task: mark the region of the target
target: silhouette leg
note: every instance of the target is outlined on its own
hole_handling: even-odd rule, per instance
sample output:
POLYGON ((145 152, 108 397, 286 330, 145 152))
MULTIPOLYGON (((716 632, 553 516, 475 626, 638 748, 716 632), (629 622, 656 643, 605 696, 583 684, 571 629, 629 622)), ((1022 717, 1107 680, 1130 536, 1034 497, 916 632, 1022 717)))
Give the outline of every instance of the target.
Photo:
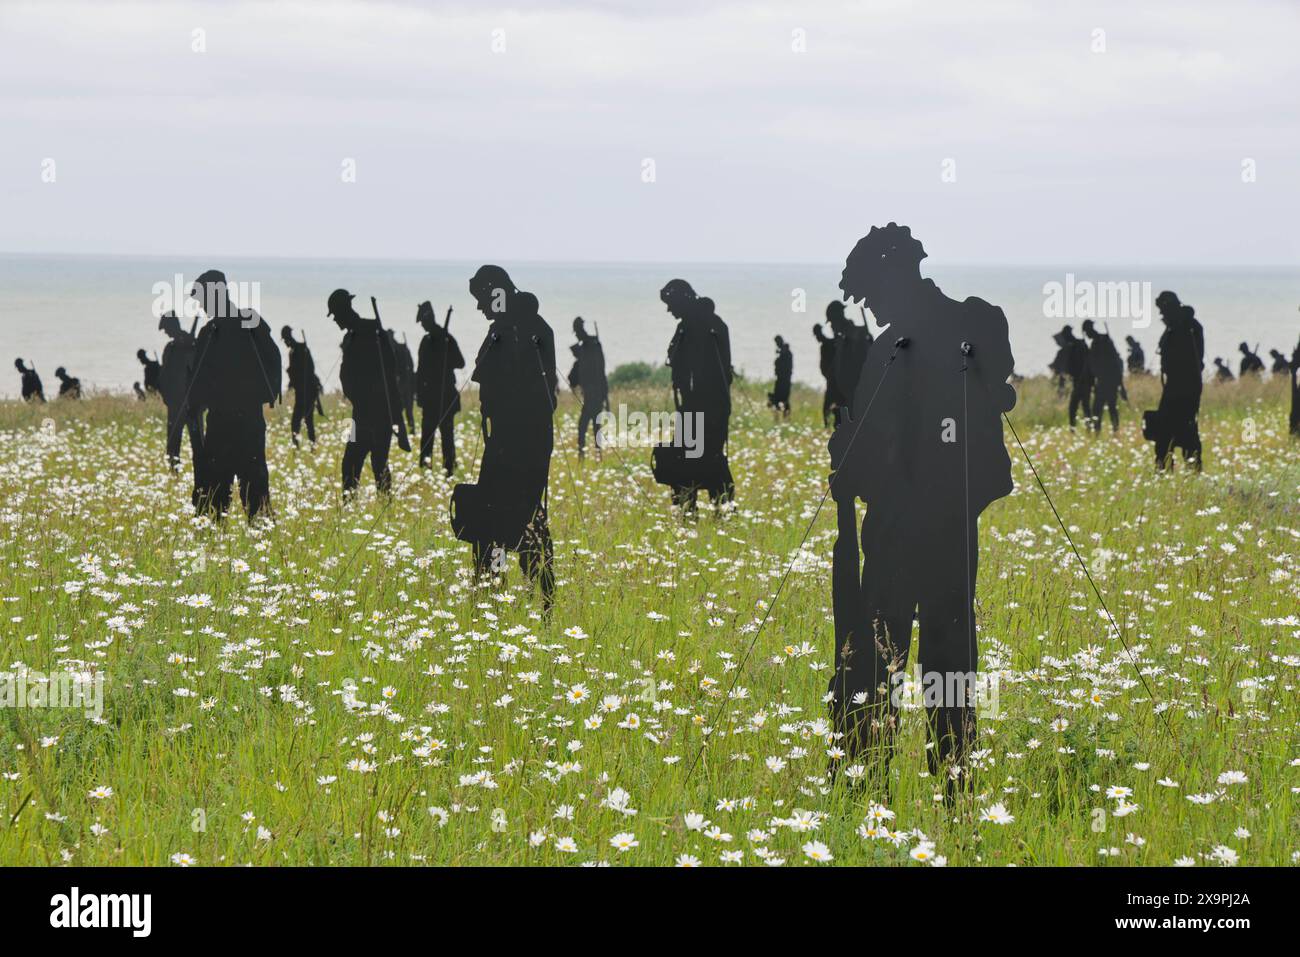
POLYGON ((345 496, 352 495, 358 486, 367 451, 359 440, 359 436, 346 443, 342 463, 342 488, 345 496))
POLYGON ((442 461, 446 474, 449 478, 454 474, 456 459, 454 424, 454 415, 449 413, 445 417, 439 427, 441 442, 442 461))
POLYGON ((372 469, 375 475, 377 488, 380 492, 387 493, 391 491, 392 482, 391 473, 388 463, 392 439, 391 428, 376 428, 373 433, 370 456, 372 469))
POLYGON ((946 793, 950 798, 956 787, 970 781, 963 768, 975 731, 975 694, 978 659, 975 633, 973 600, 978 556, 977 524, 964 531, 960 516, 948 525, 936 529, 928 538, 935 546, 927 550, 931 557, 926 563, 919 608, 920 630, 919 660, 922 671, 928 729, 933 746, 926 753, 931 774, 944 774, 946 793), (965 538, 952 539, 955 535, 968 537, 971 549, 967 554, 965 538))

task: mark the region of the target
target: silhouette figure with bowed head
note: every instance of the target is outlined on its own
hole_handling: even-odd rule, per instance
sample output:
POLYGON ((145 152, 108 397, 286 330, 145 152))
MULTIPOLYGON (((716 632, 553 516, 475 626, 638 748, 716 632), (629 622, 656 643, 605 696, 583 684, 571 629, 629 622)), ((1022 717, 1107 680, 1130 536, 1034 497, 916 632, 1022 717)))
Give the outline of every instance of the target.
POLYGON ((405 420, 409 430, 413 433, 416 427, 414 412, 415 398, 415 363, 404 332, 402 339, 399 343, 395 330, 389 329, 388 333, 392 350, 396 360, 396 369, 395 374, 401 413, 405 420))
MULTIPOLYGON (((822 407, 823 424, 828 428, 831 424, 833 415, 838 422, 838 409, 840 402, 835 380, 835 336, 825 334, 821 323, 815 323, 812 328, 813 334, 819 345, 819 369, 825 381, 825 386, 822 407)), ((842 308, 842 304, 832 303, 831 305, 838 305, 842 308)), ((829 319, 830 306, 827 310, 829 319)))
POLYGON ((1088 364, 1094 380, 1093 402, 1090 412, 1091 424, 1094 432, 1100 432, 1103 413, 1108 409, 1113 432, 1118 432, 1119 416, 1117 401, 1121 394, 1127 400, 1127 394, 1123 382, 1123 362, 1109 333, 1098 332, 1092 319, 1082 322, 1082 329, 1088 341, 1088 364))
POLYGON ((1128 346, 1127 367, 1129 375, 1147 375, 1145 364, 1145 354, 1141 345, 1132 335, 1125 337, 1128 346))
POLYGON ((1270 349, 1269 352, 1273 362, 1270 371, 1271 375, 1289 374, 1290 370, 1290 361, 1286 355, 1281 351, 1277 349, 1270 349))
POLYGON ((1165 328, 1159 341, 1160 369, 1163 386, 1158 408, 1145 414, 1144 437, 1155 442, 1155 455, 1158 470, 1167 468, 1173 447, 1181 449, 1186 462, 1198 472, 1202 466, 1202 448, 1197 420, 1203 385, 1204 355, 1204 332, 1191 307, 1184 305, 1172 291, 1162 291, 1154 301, 1165 328))
POLYGON ((1089 350, 1086 342, 1074 336, 1072 328, 1068 323, 1053 338, 1060 348, 1052 367, 1058 376, 1068 376, 1070 383, 1070 391, 1068 407, 1068 418, 1071 429, 1076 427, 1078 413, 1082 412, 1085 420, 1090 417, 1093 403, 1092 394, 1095 381, 1089 361, 1089 350))
POLYGON ((453 307, 448 306, 445 323, 440 326, 431 303, 426 301, 418 305, 416 321, 426 331, 418 347, 418 366, 415 377, 415 397, 422 410, 422 417, 419 465, 430 469, 435 435, 440 436, 442 463, 446 476, 451 477, 455 471, 456 454, 454 436, 455 416, 461 407, 454 371, 464 367, 465 361, 456 339, 448 332, 453 307))
POLYGON ((569 386, 582 394, 582 404, 578 427, 577 447, 580 460, 585 456, 586 435, 589 424, 593 427, 598 457, 603 444, 603 436, 599 419, 600 413, 609 411, 609 391, 603 347, 597 335, 586 332, 583 317, 576 317, 573 321, 573 331, 578 341, 571 347, 574 363, 569 375, 569 386))
POLYGON ((359 485, 361 474, 368 457, 380 493, 391 492, 391 475, 388 462, 395 427, 404 425, 397 379, 397 360, 393 350, 391 337, 382 328, 378 319, 365 319, 356 312, 352 304, 354 296, 345 289, 335 289, 327 299, 327 311, 345 335, 341 347, 340 379, 343 393, 352 406, 351 426, 342 461, 342 490, 345 498, 351 497, 359 485))
POLYGON ((1242 355, 1239 368, 1239 373, 1243 378, 1249 375, 1258 376, 1264 371, 1265 366, 1263 361, 1256 351, 1251 350, 1247 342, 1242 341, 1239 345, 1239 350, 1242 355))
POLYGON ((926 253, 907 227, 892 224, 872 229, 849 253, 840 285, 847 299, 863 301, 885 330, 869 354, 850 409, 830 440, 831 492, 839 512, 839 539, 835 545, 832 577, 837 666, 829 687, 834 728, 843 735, 849 762, 868 758, 881 779, 887 770, 898 713, 895 693, 909 655, 914 616, 920 621, 919 664, 935 694, 927 694, 926 711, 932 747, 926 754, 933 774, 947 766, 950 798, 965 775, 963 765, 975 732, 974 689, 977 653, 973 606, 978 558, 978 518, 986 507, 1012 490, 1010 463, 1003 441, 1001 414, 1013 408, 1017 396, 1008 381, 1014 366, 1003 310, 977 298, 952 301, 918 269, 926 253), (856 501, 860 497, 868 507, 861 527, 862 567, 857 578, 856 501))
POLYGON ((169 466, 174 472, 179 470, 181 430, 188 432, 192 467, 197 480, 202 457, 203 439, 203 422, 198 410, 189 396, 191 377, 196 357, 196 338, 193 332, 184 331, 176 314, 170 311, 160 317, 158 327, 169 339, 163 350, 158 373, 157 388, 167 410, 165 450, 169 466))
POLYGON ((198 513, 210 513, 219 519, 229 510, 234 482, 238 480, 240 501, 250 521, 270 507, 270 490, 265 448, 266 428, 263 406, 274 404, 281 394, 281 356, 268 324, 255 310, 240 307, 231 301, 225 275, 214 269, 202 273, 191 286, 190 296, 198 301, 208 320, 197 333, 189 393, 189 409, 203 418, 202 465, 197 471, 194 501, 198 513))
POLYGON ((82 395, 81 383, 79 378, 70 376, 64 367, 60 366, 54 372, 60 383, 58 398, 80 399, 82 395))
POLYGON ((1222 357, 1217 357, 1213 360, 1216 368, 1215 379, 1217 383, 1223 383, 1235 381, 1235 377, 1231 369, 1222 357))
POLYGON ((484 264, 472 277, 468 286, 478 308, 490 325, 477 356, 472 378, 479 384, 484 446, 477 485, 457 484, 452 497, 452 524, 457 538, 471 543, 478 578, 503 571, 506 551, 518 551, 520 566, 531 582, 540 583, 545 612, 553 606, 555 584, 552 540, 549 532, 546 499, 554 440, 553 419, 558 387, 553 331, 539 314, 536 296, 518 289, 502 267, 484 264))
POLYGON ((294 400, 291 419, 291 437, 295 449, 300 447, 299 434, 304 425, 310 445, 314 448, 316 443, 314 416, 318 412, 325 417, 321 399, 323 389, 315 370, 314 358, 307 344, 305 334, 301 342, 295 339, 292 328, 285 324, 281 330, 281 339, 288 351, 287 377, 289 389, 294 391, 294 400))
POLYGON ((151 359, 143 348, 142 348, 137 350, 136 356, 143 368, 143 387, 147 395, 160 395, 159 385, 161 369, 161 363, 156 359, 151 359))
POLYGON ((774 366, 774 389, 768 396, 768 406, 787 419, 791 411, 790 402, 793 366, 793 359, 790 347, 782 337, 777 335, 774 340, 776 347, 776 356, 774 366))
POLYGON ((698 296, 687 281, 673 278, 660 292, 661 300, 678 323, 668 348, 667 362, 670 367, 676 414, 675 430, 680 430, 671 445, 660 445, 654 450, 653 471, 657 482, 670 486, 674 504, 689 513, 695 513, 698 491, 705 490, 716 507, 734 500, 735 486, 727 456, 731 402, 730 389, 733 378, 729 332, 726 323, 717 316, 712 299, 698 296), (688 435, 693 435, 693 449, 686 448, 688 435))
POLYGON ((21 398, 27 402, 46 402, 41 379, 33 366, 27 366, 22 358, 15 358, 14 364, 21 377, 21 398))

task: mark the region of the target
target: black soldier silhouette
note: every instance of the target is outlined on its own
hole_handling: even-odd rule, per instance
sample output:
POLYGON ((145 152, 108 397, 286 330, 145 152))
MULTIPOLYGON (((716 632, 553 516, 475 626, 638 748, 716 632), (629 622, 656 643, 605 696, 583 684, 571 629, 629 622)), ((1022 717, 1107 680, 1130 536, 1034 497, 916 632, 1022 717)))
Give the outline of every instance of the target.
POLYGON ((465 361, 456 339, 448 332, 453 307, 448 306, 445 323, 439 327, 436 314, 430 302, 424 301, 417 308, 416 322, 426 331, 418 347, 418 366, 415 376, 415 397, 422 411, 419 463, 421 467, 431 467, 435 434, 440 436, 443 469, 449 478, 454 472, 456 458, 455 441, 455 415, 462 409, 454 371, 464 367, 465 361))
POLYGON ((314 417, 318 411, 324 418, 324 412, 321 397, 323 390, 315 369, 314 358, 307 344, 305 333, 301 342, 295 339, 291 326, 284 325, 281 330, 281 339, 288 351, 287 386, 295 393, 291 419, 291 435, 294 448, 300 447, 299 434, 304 425, 310 445, 314 448, 316 441, 314 417))
POLYGON ((24 401, 31 402, 46 402, 41 380, 34 366, 27 366, 22 358, 15 358, 14 364, 21 377, 21 396, 24 401))
POLYGON ((410 433, 414 433, 416 426, 414 413, 415 399, 415 363, 405 335, 399 341, 395 330, 390 329, 388 333, 392 350, 396 359, 396 369, 395 376, 401 412, 405 420, 406 426, 410 433))
POLYGON ((603 446, 604 437, 599 419, 601 412, 609 412, 609 390, 604 352, 598 334, 587 333, 582 317, 575 317, 572 328, 578 342, 570 347, 574 360, 568 379, 570 388, 581 393, 582 403, 578 426, 577 447, 580 460, 585 456, 586 435, 589 425, 593 428, 595 445, 598 457, 603 446))
POLYGON ((873 342, 873 338, 866 323, 860 326, 853 322, 846 313, 843 303, 833 302, 828 306, 827 317, 836 337, 836 382, 841 395, 841 410, 850 407, 865 363, 873 342))
POLYGON ((672 488, 673 503, 693 514, 700 489, 708 492, 712 503, 717 507, 734 500, 735 486, 727 455, 731 406, 730 388, 733 378, 728 325, 716 315, 713 300, 699 296, 686 280, 673 279, 662 288, 660 296, 670 314, 679 321, 668 349, 676 416, 674 441, 669 445, 660 445, 654 450, 653 465, 655 480, 672 488))
POLYGON ((837 666, 829 688, 834 726, 844 737, 850 761, 871 756, 882 775, 891 755, 898 705, 895 694, 909 654, 914 616, 920 622, 919 666, 925 675, 927 719, 933 747, 926 753, 932 773, 948 764, 949 796, 956 788, 975 727, 974 699, 977 652, 973 605, 978 557, 978 517, 986 507, 1012 490, 1009 458, 1003 443, 1001 415, 1013 407, 1017 396, 1007 381, 1014 367, 1003 310, 980 299, 951 300, 918 269, 926 253, 909 229, 892 224, 873 228, 849 254, 840 284, 847 298, 863 300, 885 330, 869 354, 850 411, 830 439, 832 466, 831 491, 839 512, 839 537, 834 549, 833 592, 837 666), (859 497, 868 505, 861 529, 863 562, 858 580, 855 501, 859 497))
POLYGON ((362 471, 368 457, 380 493, 391 491, 391 473, 388 462, 395 425, 399 431, 399 446, 409 452, 397 381, 397 361, 390 336, 383 328, 377 313, 375 319, 364 319, 352 306, 353 295, 344 289, 335 289, 328 298, 327 311, 345 335, 341 347, 340 379, 343 393, 352 406, 352 419, 342 461, 342 490, 345 497, 351 496, 358 487, 362 471))
POLYGON ((64 367, 60 366, 54 372, 60 383, 58 398, 77 399, 82 399, 82 389, 80 379, 70 375, 64 367))
POLYGON ((1131 335, 1126 337, 1128 347, 1127 370, 1130 375, 1143 375, 1147 374, 1145 355, 1142 345, 1131 335))
POLYGON ((1291 386, 1291 406, 1289 422, 1290 433, 1295 436, 1300 436, 1300 343, 1299 341, 1291 356, 1289 373, 1291 386))
POLYGON ((1255 350, 1251 350, 1248 343, 1243 341, 1239 345, 1239 350, 1242 355, 1239 368, 1239 373, 1241 377, 1262 375, 1266 365, 1257 353, 1258 345, 1255 350))
POLYGON ((281 396, 281 356, 269 326, 256 311, 231 302, 225 275, 218 270, 208 270, 196 279, 189 292, 209 318, 197 335, 189 395, 189 410, 203 418, 201 468, 197 469, 194 501, 197 512, 222 517, 229 509, 234 481, 239 480, 239 499, 250 521, 270 507, 270 491, 265 449, 266 426, 263 405, 272 405, 281 396))
POLYGON ((768 396, 768 406, 787 419, 791 410, 790 401, 793 367, 793 359, 791 349, 782 336, 777 335, 774 340, 776 347, 776 356, 774 364, 774 389, 768 396))
POLYGON ((1235 376, 1230 368, 1222 357, 1217 357, 1213 360, 1216 368, 1215 377, 1215 381, 1219 383, 1223 383, 1235 381, 1235 376))
POLYGON ((158 373, 158 391, 167 410, 165 449, 170 468, 175 471, 179 470, 181 434, 183 429, 188 433, 192 466, 197 481, 202 457, 203 435, 202 417, 189 396, 191 376, 196 360, 196 339, 194 331, 186 332, 175 313, 169 311, 160 316, 158 328, 168 337, 168 343, 163 350, 158 373))
POLYGON ((1108 333, 1098 331, 1093 321, 1089 319, 1083 322, 1081 327, 1088 342, 1088 362, 1094 381, 1093 402, 1090 412, 1091 424, 1094 431, 1100 432, 1104 412, 1108 410, 1113 432, 1117 432, 1119 424, 1118 397, 1122 395, 1127 400, 1127 395, 1123 381, 1123 362, 1111 337, 1108 333))
MULTIPOLYGON (((819 369, 825 381, 825 386, 822 407, 823 425, 829 427, 832 422, 832 415, 838 423, 838 408, 841 404, 835 380, 835 336, 825 334, 821 323, 815 323, 812 332, 819 345, 819 369)), ((828 319, 830 310, 828 306, 828 319)))
POLYGON ((1094 384, 1094 377, 1089 361, 1088 345, 1082 339, 1075 337, 1071 326, 1067 324, 1053 337, 1060 349, 1053 364, 1056 375, 1068 377, 1070 385, 1068 408, 1069 426, 1075 429, 1078 415, 1081 411, 1086 421, 1090 416, 1093 405, 1092 395, 1094 384))
POLYGON ((1144 414, 1144 437, 1155 442, 1155 455, 1158 470, 1167 468, 1172 448, 1180 448, 1187 463, 1198 472, 1202 466, 1202 448, 1197 420, 1203 385, 1204 353, 1204 334, 1192 308, 1181 303, 1174 292, 1164 291, 1158 295, 1155 302, 1165 329, 1159 341, 1160 369, 1163 388, 1158 408, 1144 414))
POLYGON ((144 348, 137 350, 136 356, 143 368, 143 389, 147 395, 160 395, 160 386, 161 364, 156 358, 150 358, 144 348))
POLYGON ((1273 362, 1270 371, 1271 375, 1289 375, 1290 369, 1290 360, 1281 350, 1275 349, 1270 349, 1269 352, 1273 362))
POLYGON ((553 416, 557 400, 558 381, 553 331, 539 314, 536 296, 518 289, 502 266, 484 265, 473 275, 468 286, 479 310, 491 325, 478 352, 472 378, 479 386, 484 446, 477 484, 457 484, 452 497, 452 525, 458 539, 471 543, 476 572, 480 577, 503 570, 506 551, 518 551, 520 567, 532 582, 539 582, 546 611, 553 605, 555 583, 552 540, 549 531, 546 499, 554 440, 553 416))

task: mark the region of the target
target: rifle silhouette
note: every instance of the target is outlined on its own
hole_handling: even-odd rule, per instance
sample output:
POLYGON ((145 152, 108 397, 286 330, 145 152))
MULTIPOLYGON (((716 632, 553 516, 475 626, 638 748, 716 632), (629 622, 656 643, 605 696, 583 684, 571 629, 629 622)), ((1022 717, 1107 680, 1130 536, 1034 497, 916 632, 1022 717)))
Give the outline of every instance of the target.
POLYGON ((412 450, 405 422, 401 415, 400 411, 394 416, 391 399, 393 392, 389 387, 390 383, 383 357, 383 338, 385 334, 377 304, 376 298, 372 296, 371 301, 377 329, 377 346, 379 353, 383 389, 390 419, 396 421, 398 445, 401 450, 408 452, 412 450))

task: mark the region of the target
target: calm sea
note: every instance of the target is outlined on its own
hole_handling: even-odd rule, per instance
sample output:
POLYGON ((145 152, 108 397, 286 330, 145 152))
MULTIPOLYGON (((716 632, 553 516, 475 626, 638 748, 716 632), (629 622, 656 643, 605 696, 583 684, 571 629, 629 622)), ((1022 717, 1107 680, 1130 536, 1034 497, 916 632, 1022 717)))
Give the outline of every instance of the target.
MULTIPOLYGON (((478 263, 359 260, 230 259, 214 260, 0 254, 0 350, 7 365, 0 372, 0 395, 15 396, 20 382, 11 360, 19 356, 35 363, 49 394, 56 386, 53 369, 62 364, 87 387, 124 391, 141 378, 136 349, 160 352, 165 342, 154 314, 158 287, 187 282, 206 268, 222 268, 233 285, 242 283, 276 333, 284 323, 306 332, 326 387, 336 387, 339 332, 325 314, 326 296, 338 286, 356 293, 361 314, 369 315, 369 296, 377 297, 385 324, 417 343, 420 333, 414 319, 418 302, 431 300, 441 316, 453 305, 452 331, 472 357, 486 326, 468 294, 467 283, 478 263)), ((504 262, 518 286, 535 294, 562 347, 572 342, 571 319, 579 315, 598 326, 610 366, 630 361, 662 362, 674 324, 657 297, 659 288, 672 277, 687 278, 700 294, 711 296, 730 327, 736 367, 753 376, 771 377, 774 335, 781 334, 793 344, 796 380, 820 382, 811 327, 836 293, 841 264, 636 264, 504 262)), ((979 296, 1005 309, 1019 372, 1042 373, 1055 352, 1051 337, 1067 320, 1078 330, 1082 318, 1055 315, 1044 285, 1073 279, 1076 305, 1084 283, 1131 283, 1138 303, 1148 282, 1151 295, 1170 288, 1195 307, 1206 331, 1207 359, 1221 354, 1236 366, 1238 341, 1258 342, 1267 363, 1269 347, 1290 353, 1300 335, 1300 268, 963 266, 922 265, 952 299, 979 296)), ((1144 329, 1140 315, 1112 317, 1107 323, 1119 346, 1129 333, 1142 342, 1153 364, 1160 325, 1155 315, 1144 329)))

